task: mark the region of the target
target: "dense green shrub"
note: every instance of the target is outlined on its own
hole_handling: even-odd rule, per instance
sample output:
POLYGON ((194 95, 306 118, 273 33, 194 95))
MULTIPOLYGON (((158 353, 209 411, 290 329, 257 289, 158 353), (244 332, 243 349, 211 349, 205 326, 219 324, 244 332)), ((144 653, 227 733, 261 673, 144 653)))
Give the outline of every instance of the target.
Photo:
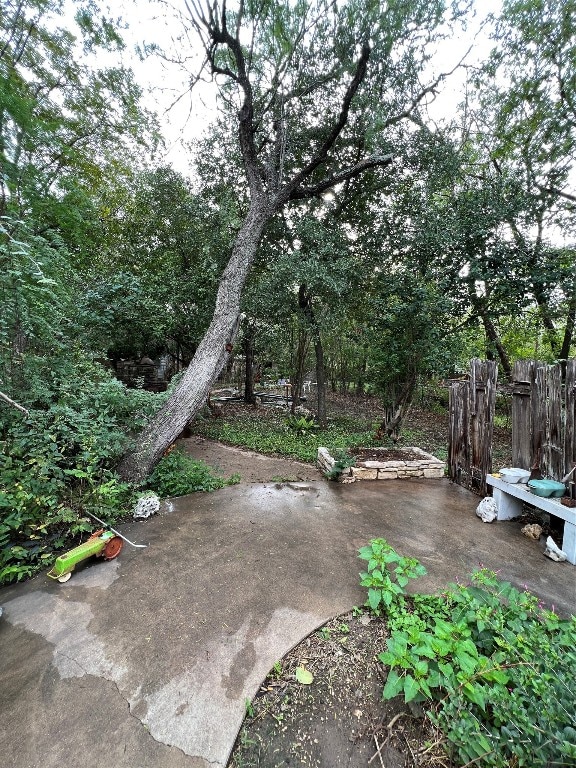
MULTIPOLYGON (((89 511, 110 521, 127 513, 130 508, 133 490, 116 477, 113 468, 129 443, 128 432, 139 428, 161 404, 163 398, 137 390, 129 390, 98 366, 90 366, 96 381, 86 380, 83 376, 69 377, 59 383, 57 400, 54 393, 44 407, 31 408, 28 416, 2 408, 0 424, 2 439, 0 454, 0 584, 28 576, 40 567, 50 564, 56 551, 76 540, 79 534, 92 528, 92 521, 82 513, 89 511)), ((43 395, 48 400, 50 376, 43 395)))
POLYGON ((576 764, 576 715, 573 704, 576 697, 576 686, 573 673, 576 666, 576 617, 563 621, 552 611, 546 610, 530 592, 517 589, 507 582, 501 582, 493 572, 483 569, 475 573, 468 585, 450 585, 442 596, 426 595, 407 600, 404 590, 409 578, 425 572, 422 566, 412 559, 400 557, 384 540, 376 540, 360 550, 360 558, 368 560, 368 571, 361 574, 362 584, 368 587, 368 604, 377 614, 384 607, 391 632, 386 651, 378 656, 390 668, 383 694, 386 700, 402 693, 406 701, 428 701, 432 705, 427 715, 443 730, 453 757, 464 763, 486 768, 502 768, 576 764))
POLYGON ((161 459, 148 479, 146 484, 148 488, 154 491, 162 498, 180 496, 199 491, 212 491, 240 481, 236 474, 227 479, 217 476, 207 464, 200 460, 196 460, 178 449, 173 449, 161 459))

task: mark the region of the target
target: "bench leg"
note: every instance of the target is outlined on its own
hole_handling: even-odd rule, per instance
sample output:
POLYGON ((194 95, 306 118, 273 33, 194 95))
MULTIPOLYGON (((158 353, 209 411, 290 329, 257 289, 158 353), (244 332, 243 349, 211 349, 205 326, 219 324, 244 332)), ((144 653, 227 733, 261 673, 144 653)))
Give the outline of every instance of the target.
POLYGON ((522 501, 503 492, 497 488, 493 488, 493 497, 498 509, 497 521, 514 519, 521 516, 523 505, 522 501))
POLYGON ((568 560, 571 564, 576 565, 576 525, 565 520, 564 527, 564 531, 562 549, 566 554, 568 560))

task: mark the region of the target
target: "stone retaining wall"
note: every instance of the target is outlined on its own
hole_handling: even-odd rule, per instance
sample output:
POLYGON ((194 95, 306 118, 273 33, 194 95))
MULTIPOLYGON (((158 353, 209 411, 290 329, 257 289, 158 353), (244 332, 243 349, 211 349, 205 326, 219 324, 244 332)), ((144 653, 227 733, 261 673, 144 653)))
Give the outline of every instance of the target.
MULTIPOLYGON (((445 473, 445 463, 432 455, 416 447, 408 447, 399 449, 422 457, 416 460, 364 461, 357 461, 355 466, 344 469, 339 478, 340 482, 348 483, 358 480, 380 480, 416 477, 431 478, 443 478, 445 473)), ((321 470, 325 473, 332 471, 335 461, 326 448, 320 446, 318 450, 317 463, 321 470)), ((373 450, 387 450, 382 448, 373 450)))

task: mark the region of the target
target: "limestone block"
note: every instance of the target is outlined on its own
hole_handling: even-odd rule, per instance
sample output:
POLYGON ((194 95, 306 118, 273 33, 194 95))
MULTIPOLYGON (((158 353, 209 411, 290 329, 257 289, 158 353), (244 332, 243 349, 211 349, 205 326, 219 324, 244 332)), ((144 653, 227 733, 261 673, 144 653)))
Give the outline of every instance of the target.
POLYGON ((492 497, 486 497, 481 500, 476 509, 476 515, 485 523, 491 523, 498 518, 498 508, 495 501, 492 497))
POLYGON ((526 536, 531 539, 538 541, 542 533, 542 526, 538 524, 528 524, 521 528, 521 532, 526 536))
POLYGON ((374 480, 378 479, 378 470, 359 467, 352 467, 352 474, 355 479, 362 480, 374 480))
POLYGON ((134 519, 146 519, 160 510, 160 499, 155 493, 149 493, 140 497, 133 508, 133 515, 134 519))
POLYGON ((438 467, 425 469, 423 471, 423 476, 426 478, 440 478, 444 477, 444 465, 438 467))
POLYGON ((398 473, 397 469, 391 468, 393 469, 378 469, 378 479, 386 480, 389 479, 398 479, 398 473))
POLYGON ((317 462, 321 469, 326 472, 330 472, 333 468, 335 463, 335 458, 331 457, 327 449, 323 447, 319 447, 317 455, 317 462))
POLYGON ((546 543, 546 548, 544 552, 544 555, 557 562, 562 562, 567 560, 567 554, 557 546, 552 537, 548 536, 546 543))

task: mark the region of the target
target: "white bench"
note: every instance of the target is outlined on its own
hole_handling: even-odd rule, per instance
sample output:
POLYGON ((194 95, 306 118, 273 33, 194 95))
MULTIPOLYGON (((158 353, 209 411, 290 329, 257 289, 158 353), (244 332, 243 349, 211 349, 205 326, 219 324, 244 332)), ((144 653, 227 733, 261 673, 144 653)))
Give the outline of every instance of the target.
POLYGON ((562 505, 560 498, 548 498, 540 497, 530 492, 527 485, 508 483, 491 475, 487 475, 486 481, 488 485, 493 487, 493 497, 498 509, 497 520, 508 520, 519 517, 522 513, 522 505, 525 503, 538 508, 553 516, 564 520, 564 531, 562 549, 566 554, 569 562, 576 566, 576 507, 569 507, 562 505))

